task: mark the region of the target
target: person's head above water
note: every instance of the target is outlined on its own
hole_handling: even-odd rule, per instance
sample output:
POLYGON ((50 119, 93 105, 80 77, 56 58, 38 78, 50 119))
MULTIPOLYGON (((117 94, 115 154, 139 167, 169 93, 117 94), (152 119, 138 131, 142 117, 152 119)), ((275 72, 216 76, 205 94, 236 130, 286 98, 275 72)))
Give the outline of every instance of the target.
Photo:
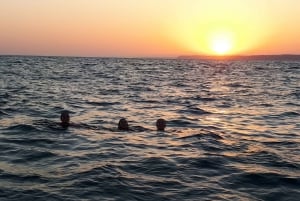
POLYGON ((63 126, 68 126, 70 121, 69 111, 65 110, 61 112, 61 117, 60 115, 61 123, 63 126))
POLYGON ((129 126, 127 120, 125 118, 121 118, 118 124, 118 129, 121 130, 129 130, 129 126))
POLYGON ((163 119, 161 118, 156 121, 156 126, 158 131, 164 131, 166 126, 166 121, 163 119))

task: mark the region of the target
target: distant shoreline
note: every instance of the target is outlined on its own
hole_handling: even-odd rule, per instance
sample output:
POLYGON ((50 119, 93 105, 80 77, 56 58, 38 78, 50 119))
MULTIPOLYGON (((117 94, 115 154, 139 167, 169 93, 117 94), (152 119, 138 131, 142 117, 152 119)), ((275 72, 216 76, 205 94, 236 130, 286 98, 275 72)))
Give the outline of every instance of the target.
POLYGON ((132 57, 110 56, 74 56, 52 55, 21 55, 15 54, 17 55, 10 54, 6 55, 4 54, 0 54, 0 57, 49 57, 70 58, 91 58, 112 59, 163 59, 172 59, 193 60, 230 60, 234 61, 234 60, 238 61, 238 60, 242 61, 263 60, 271 60, 280 61, 284 60, 291 61, 300 61, 300 55, 296 54, 287 54, 265 55, 233 55, 223 56, 201 55, 185 55, 169 57, 154 57, 156 56, 150 57, 132 57))
POLYGON ((175 56, 165 56, 167 57, 151 56, 147 57, 145 56, 137 57, 139 56, 134 57, 133 55, 132 57, 126 56, 89 56, 83 56, 73 55, 75 56, 69 55, 37 55, 29 55, 23 54, 25 55, 13 54, 0 54, 0 57, 41 57, 56 58, 54 57, 61 58, 88 58, 105 59, 177 59, 177 57, 175 56))
POLYGON ((300 55, 292 54, 280 54, 278 55, 243 55, 245 56, 239 55, 221 56, 213 56, 195 55, 186 55, 178 56, 177 59, 185 59, 190 60, 194 59, 201 60, 244 60, 242 61, 247 60, 291 60, 300 61, 300 55))

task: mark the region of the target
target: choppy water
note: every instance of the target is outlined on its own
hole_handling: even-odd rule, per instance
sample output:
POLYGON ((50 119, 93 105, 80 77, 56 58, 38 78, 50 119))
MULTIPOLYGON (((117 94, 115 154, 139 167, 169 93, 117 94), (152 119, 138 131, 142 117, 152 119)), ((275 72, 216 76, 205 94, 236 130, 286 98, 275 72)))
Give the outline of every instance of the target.
POLYGON ((1 56, 0 64, 0 200, 194 200, 300 200, 300 62, 257 61, 223 62, 188 60, 72 58, 52 57, 9 57, 1 56), (71 127, 65 130, 50 126, 53 122, 59 122, 59 114, 64 108, 71 111, 71 122, 87 126, 71 127), (113 131, 121 117, 127 118, 130 125, 145 127, 144 131, 117 132, 113 131), (155 120, 162 117, 168 121, 166 132, 155 132, 155 120))

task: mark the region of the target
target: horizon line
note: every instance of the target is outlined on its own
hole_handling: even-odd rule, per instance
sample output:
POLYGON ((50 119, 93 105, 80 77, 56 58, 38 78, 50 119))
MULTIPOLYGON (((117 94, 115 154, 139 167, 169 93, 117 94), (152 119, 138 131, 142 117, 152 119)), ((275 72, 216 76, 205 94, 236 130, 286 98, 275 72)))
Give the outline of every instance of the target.
POLYGON ((4 56, 11 57, 58 57, 83 58, 113 58, 134 59, 175 59, 180 56, 92 56, 74 55, 48 55, 30 54, 0 54, 0 57, 6 57, 4 56))
POLYGON ((185 54, 174 56, 93 56, 73 55, 52 55, 26 54, 0 54, 0 57, 6 56, 9 57, 60 57, 81 58, 110 58, 114 59, 112 58, 118 59, 116 58, 131 59, 236 59, 242 58, 269 57, 288 57, 299 58, 300 60, 300 53, 298 54, 289 53, 286 53, 282 54, 253 54, 245 55, 241 54, 231 55, 212 55, 192 54, 185 54))

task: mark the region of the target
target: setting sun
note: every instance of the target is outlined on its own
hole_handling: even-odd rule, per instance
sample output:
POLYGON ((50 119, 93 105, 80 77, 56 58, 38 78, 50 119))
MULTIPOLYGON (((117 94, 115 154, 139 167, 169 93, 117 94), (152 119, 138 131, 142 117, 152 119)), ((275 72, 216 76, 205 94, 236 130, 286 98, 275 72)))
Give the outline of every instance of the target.
POLYGON ((211 48, 216 54, 220 55, 224 55, 230 53, 230 51, 232 48, 232 39, 225 35, 220 35, 213 37, 211 43, 211 48))

